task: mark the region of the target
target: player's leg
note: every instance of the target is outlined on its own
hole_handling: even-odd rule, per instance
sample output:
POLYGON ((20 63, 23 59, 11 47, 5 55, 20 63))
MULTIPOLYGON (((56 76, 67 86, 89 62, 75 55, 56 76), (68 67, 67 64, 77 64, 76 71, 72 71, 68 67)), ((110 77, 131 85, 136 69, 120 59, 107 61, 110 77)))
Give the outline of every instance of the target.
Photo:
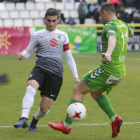
MULTIPOLYGON (((81 80, 80 83, 75 86, 74 89, 71 101, 70 101, 69 105, 73 103, 78 102, 82 103, 84 95, 90 92, 93 92, 91 90, 83 80, 81 80)), ((67 128, 71 128, 72 120, 71 120, 66 116, 64 124, 66 127, 67 128)), ((105 90, 101 89, 95 92, 97 93, 93 95, 95 96, 100 96, 100 94, 105 90)))
MULTIPOLYGON (((90 92, 91 90, 83 80, 79 80, 81 81, 74 87, 73 92, 72 98, 69 103, 68 106, 73 103, 78 102, 82 103, 84 95, 90 92)), ((71 128, 72 120, 70 120, 66 115, 65 122, 64 123, 67 128, 71 128)))
POLYGON ((36 131, 37 129, 37 124, 39 120, 39 119, 44 117, 48 114, 49 110, 49 109, 51 106, 54 100, 43 95, 40 103, 40 107, 36 114, 34 115, 31 123, 29 127, 29 131, 36 131))
MULTIPOLYGON (((118 116, 117 115, 114 110, 111 104, 109 99, 106 95, 102 94, 104 91, 108 91, 106 92, 109 93, 113 87, 114 86, 117 84, 111 83, 112 84, 106 84, 106 83, 107 83, 106 80, 104 81, 103 77, 101 80, 100 78, 100 83, 102 80, 102 83, 104 83, 107 85, 102 86, 104 87, 104 89, 96 91, 92 92, 94 91, 91 92, 92 97, 96 100, 98 104, 101 108, 108 116, 110 119, 112 123, 112 137, 116 137, 120 131, 120 127, 122 123, 122 119, 118 116)), ((107 78, 109 77, 105 75, 104 77, 107 77, 104 79, 109 79, 107 78)))
POLYGON ((116 117, 116 114, 112 107, 109 99, 106 95, 102 94, 105 91, 107 91, 108 94, 111 90, 116 84, 113 82, 118 82, 114 80, 116 79, 120 80, 120 78, 114 77, 109 75, 106 71, 105 72, 103 68, 99 67, 96 69, 91 71, 83 77, 83 79, 87 84, 90 88, 91 89, 91 93, 92 97, 96 100, 99 105, 103 110, 109 117, 113 122, 116 117))
MULTIPOLYGON (((70 105, 71 103, 78 102, 82 102, 83 100, 84 95, 92 91, 91 89, 93 89, 90 87, 96 88, 95 89, 95 90, 99 88, 100 90, 100 88, 95 86, 93 87, 94 83, 93 80, 94 82, 94 78, 97 76, 93 76, 96 74, 93 75, 93 73, 98 73, 95 75, 99 75, 98 76, 104 72, 105 71, 100 68, 97 68, 97 69, 90 71, 86 74, 84 75, 82 79, 74 88, 72 98, 69 104, 70 105)), ((72 119, 71 121, 66 115, 65 121, 64 123, 67 128, 70 128, 72 123, 72 119)), ((103 91, 102 89, 101 92, 103 91)))
MULTIPOLYGON (((82 103, 84 95, 91 91, 91 90, 86 84, 83 80, 79 80, 81 81, 74 87, 73 92, 72 98, 69 103, 69 105, 73 103, 78 102, 82 103)), ((60 123, 56 124, 50 122, 48 123, 53 129, 61 131, 66 134, 69 134, 71 131, 71 126, 73 121, 71 120, 66 116, 65 121, 60 123)))
POLYGON ((56 100, 59 93, 60 89, 62 85, 62 81, 63 81, 62 77, 56 75, 48 71, 45 71, 45 76, 43 84, 41 85, 39 89, 41 90, 41 93, 40 93, 42 97, 42 99, 40 103, 40 108, 36 114, 35 114, 29 127, 29 130, 32 131, 36 131, 37 127, 37 122, 38 124, 39 119, 44 117, 48 114, 50 106, 52 105, 53 101, 55 101, 56 100))
POLYGON ((36 91, 39 87, 39 85, 37 81, 35 80, 29 80, 28 83, 28 85, 25 96, 24 95, 22 106, 22 117, 27 118, 27 120, 30 112, 30 110, 33 105, 34 101, 34 97, 36 93, 36 91))
POLYGON ((97 95, 95 98, 95 92, 91 92, 92 97, 96 100, 98 104, 101 108, 108 116, 110 119, 112 123, 111 122, 112 128, 112 137, 116 137, 120 131, 120 127, 123 121, 122 121, 121 117, 117 116, 117 115, 114 110, 111 104, 109 99, 106 95, 102 94, 101 95, 97 97, 97 95))
POLYGON ((22 106, 22 114, 20 119, 18 123, 14 124, 15 129, 16 128, 20 127, 24 128, 28 127, 28 126, 27 122, 31 107, 33 106, 34 101, 34 97, 36 93, 37 88, 38 90, 39 84, 34 80, 30 80, 29 79, 28 84, 25 95, 23 99, 22 106))
POLYGON ((49 110, 49 109, 51 106, 54 100, 43 95, 40 103, 40 108, 35 116, 36 120, 37 119, 44 117, 48 114, 49 110))
POLYGON ((31 107, 33 106, 34 101, 34 97, 36 93, 36 91, 39 87, 39 83, 40 85, 41 83, 42 82, 37 79, 43 79, 43 75, 41 69, 35 67, 31 73, 28 79, 28 84, 25 95, 23 99, 22 106, 22 112, 21 117, 18 123, 14 124, 14 127, 17 128, 21 127, 24 128, 28 127, 28 123, 27 122, 31 107))
POLYGON ((91 92, 92 97, 96 100, 98 104, 101 108, 108 116, 113 122, 114 120, 114 118, 116 115, 115 111, 114 111, 112 106, 110 102, 110 100, 106 95, 102 94, 104 92, 101 92, 105 90, 102 89, 94 92, 91 92))

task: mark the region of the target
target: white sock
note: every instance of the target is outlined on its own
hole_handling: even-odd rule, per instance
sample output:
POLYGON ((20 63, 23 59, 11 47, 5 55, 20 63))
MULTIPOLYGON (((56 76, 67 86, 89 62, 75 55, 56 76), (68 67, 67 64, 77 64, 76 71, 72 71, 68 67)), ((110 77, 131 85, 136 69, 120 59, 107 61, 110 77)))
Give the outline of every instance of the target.
POLYGON ((113 115, 115 116, 111 117, 111 120, 112 122, 115 121, 117 115, 113 115))
POLYGON ((24 96, 22 104, 22 113, 21 117, 24 117, 28 119, 28 118, 30 111, 30 110, 33 105, 34 101, 34 97, 36 93, 36 91, 33 87, 29 86, 28 86, 26 90, 25 96, 24 96))
POLYGON ((65 122, 64 121, 64 126, 69 129, 70 127, 71 129, 71 124, 69 124, 65 122))
POLYGON ((49 109, 46 113, 42 113, 40 109, 40 107, 38 111, 35 115, 35 119, 38 120, 41 118, 45 117, 49 112, 49 109))

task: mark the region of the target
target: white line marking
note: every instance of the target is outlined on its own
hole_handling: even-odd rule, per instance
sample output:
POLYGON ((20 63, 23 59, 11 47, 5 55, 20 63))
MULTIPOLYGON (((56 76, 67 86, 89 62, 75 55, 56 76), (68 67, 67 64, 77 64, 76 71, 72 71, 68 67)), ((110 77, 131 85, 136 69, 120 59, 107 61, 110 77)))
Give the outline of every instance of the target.
MULTIPOLYGON (((96 58, 100 59, 102 58, 98 56, 94 56, 82 55, 78 54, 73 56, 77 57, 90 58, 96 58)), ((133 60, 136 61, 134 60, 140 61, 140 58, 127 58, 126 56, 126 60, 133 60)))
MULTIPOLYGON (((112 123, 104 123, 98 124, 100 123, 97 123, 93 124, 74 124, 77 125, 110 125, 112 123)), ((130 124, 140 124, 140 122, 131 122, 133 123, 125 122, 127 123, 122 123, 127 125, 130 124)))
MULTIPOLYGON (((79 125, 83 125, 84 127, 84 125, 88 126, 89 125, 94 125, 92 126, 97 125, 110 125, 110 123, 97 123, 93 124, 74 124, 75 126, 79 125)), ((140 122, 124 122, 123 124, 127 125, 140 124, 140 122)), ((0 126, 0 128, 12 128, 14 126, 0 126)), ((49 125, 39 125, 36 127, 47 127, 49 125)))
POLYGON ((135 60, 140 61, 140 59, 138 58, 127 58, 125 59, 131 60, 135 60))
POLYGON ((0 128, 11 128, 13 126, 0 126, 0 128))
POLYGON ((98 56, 94 56, 82 55, 79 54, 74 56, 78 57, 89 58, 100 58, 100 59, 102 58, 98 56))

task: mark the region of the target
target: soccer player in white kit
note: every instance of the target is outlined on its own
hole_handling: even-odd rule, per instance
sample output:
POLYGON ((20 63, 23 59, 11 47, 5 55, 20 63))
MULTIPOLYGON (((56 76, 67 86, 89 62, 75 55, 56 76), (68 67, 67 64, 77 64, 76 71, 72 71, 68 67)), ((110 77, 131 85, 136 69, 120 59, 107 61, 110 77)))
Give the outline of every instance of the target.
POLYGON ((29 76, 27 86, 28 84, 26 91, 22 104, 22 110, 21 117, 18 122, 14 124, 14 127, 17 128, 21 127, 24 128, 28 127, 28 122, 27 122, 31 107, 33 106, 34 101, 34 97, 36 93, 37 89, 38 90, 42 91, 40 93, 42 97, 40 104, 40 107, 36 114, 34 115, 31 123, 29 127, 29 131, 36 131, 37 129, 37 124, 39 119, 44 117, 48 114, 50 106, 52 105, 53 101, 55 101, 59 93, 62 84, 63 78, 63 53, 65 54, 66 60, 75 80, 76 83, 80 82, 79 81, 76 65, 76 64, 70 50, 69 43, 69 39, 67 33, 60 31, 56 29, 57 24, 59 21, 59 15, 57 10, 53 8, 51 8, 47 10, 45 15, 44 20, 46 24, 46 28, 42 30, 36 32, 31 35, 31 38, 28 46, 26 50, 21 53, 17 58, 19 60, 26 59, 30 57, 33 51, 34 50, 35 50, 37 59, 36 64, 31 73, 29 76))

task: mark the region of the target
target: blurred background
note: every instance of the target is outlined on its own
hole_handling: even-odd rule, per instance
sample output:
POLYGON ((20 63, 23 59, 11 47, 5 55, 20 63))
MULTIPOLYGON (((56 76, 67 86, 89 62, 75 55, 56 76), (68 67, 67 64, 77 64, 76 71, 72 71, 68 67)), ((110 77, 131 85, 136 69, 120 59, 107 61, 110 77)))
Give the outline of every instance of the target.
POLYGON ((73 52, 91 53, 96 52, 100 52, 102 48, 101 41, 101 35, 103 26, 99 12, 99 8, 102 3, 107 1, 111 2, 115 6, 117 18, 122 20, 129 24, 129 26, 133 29, 135 33, 134 37, 129 39, 128 44, 128 51, 140 51, 140 0, 80 0, 23 0, 0 0, 0 54, 12 54, 19 53, 27 47, 29 40, 31 34, 40 29, 35 27, 40 27, 45 28, 44 19, 45 12, 49 8, 55 8, 59 10, 60 17, 60 21, 58 27, 60 30, 67 32, 70 38, 70 47, 73 52), (89 41, 87 35, 91 37, 89 41), (16 38, 18 41, 14 42, 16 38), (75 37, 72 37, 74 33, 75 37))

